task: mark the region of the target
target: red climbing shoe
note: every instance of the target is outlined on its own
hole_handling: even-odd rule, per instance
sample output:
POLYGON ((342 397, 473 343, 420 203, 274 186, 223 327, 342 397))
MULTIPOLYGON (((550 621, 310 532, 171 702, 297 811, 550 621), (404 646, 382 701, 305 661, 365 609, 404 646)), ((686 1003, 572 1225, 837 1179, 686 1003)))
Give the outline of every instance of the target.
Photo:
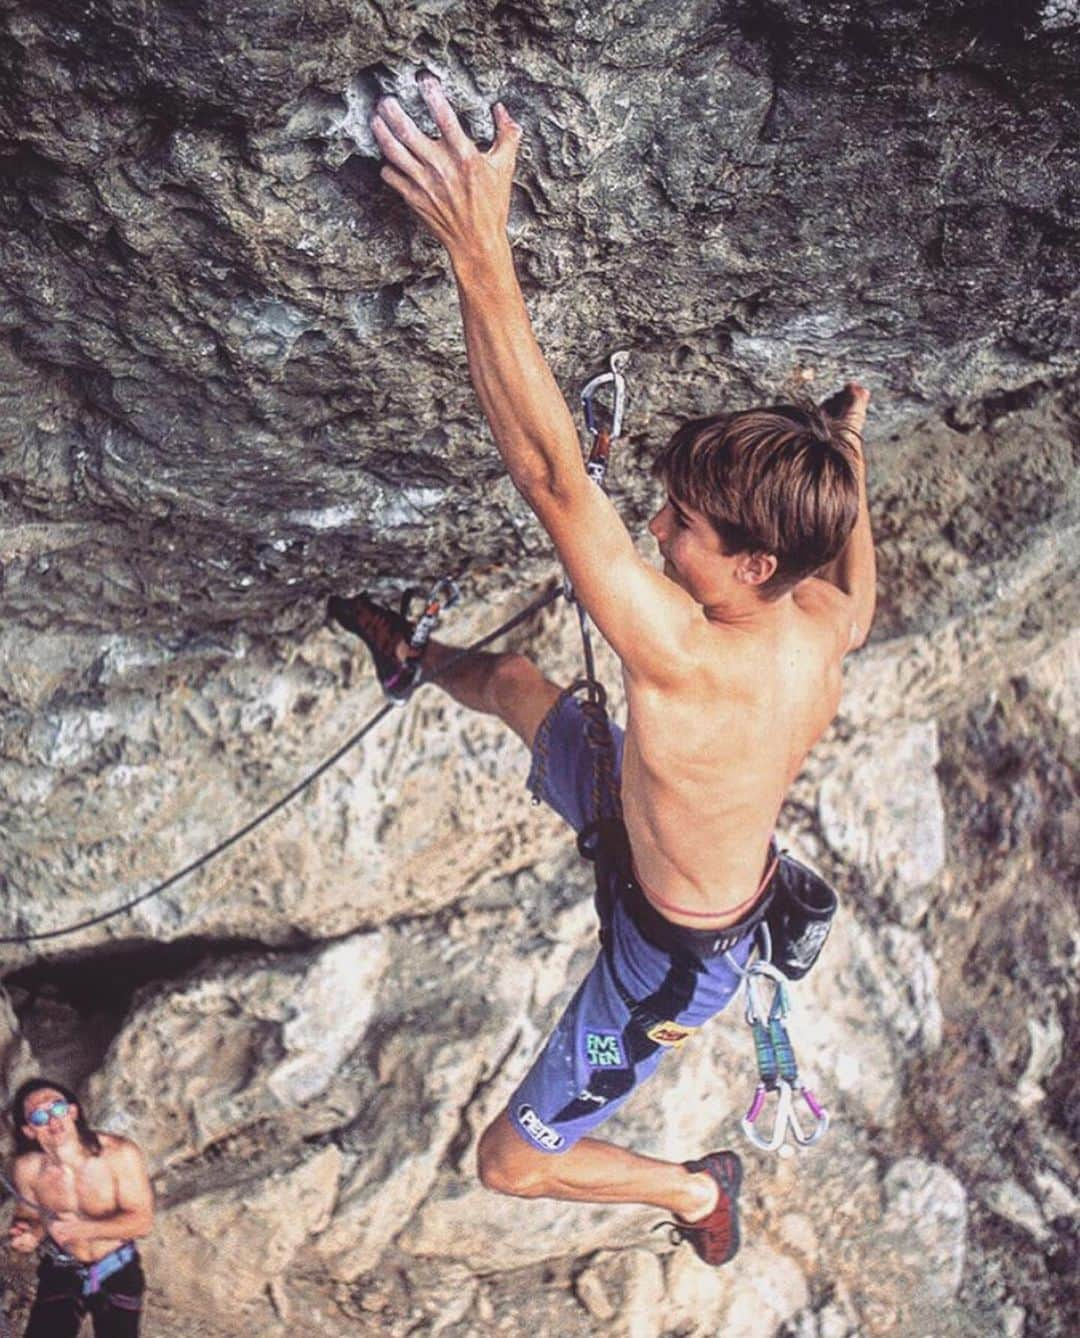
POLYGON ((416 674, 417 664, 413 662, 403 663, 397 652, 402 642, 408 643, 413 634, 414 626, 401 615, 376 604, 363 593, 352 597, 330 596, 327 609, 329 618, 345 629, 361 638, 372 654, 378 679, 385 692, 396 700, 406 696, 416 674))
POLYGON ((741 1159, 732 1151, 718 1151, 710 1154, 700 1160, 683 1163, 690 1172, 708 1172, 718 1185, 718 1201, 712 1212, 701 1221, 690 1223, 679 1221, 672 1223, 674 1239, 687 1241, 705 1263, 714 1266, 726 1264, 733 1259, 740 1245, 738 1198, 742 1177, 741 1159))

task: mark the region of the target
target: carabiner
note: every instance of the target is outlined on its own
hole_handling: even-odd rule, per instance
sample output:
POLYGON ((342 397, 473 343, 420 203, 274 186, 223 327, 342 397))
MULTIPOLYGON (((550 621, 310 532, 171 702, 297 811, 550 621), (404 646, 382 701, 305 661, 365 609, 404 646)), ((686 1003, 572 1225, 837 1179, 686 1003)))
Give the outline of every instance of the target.
MULTIPOLYGON (((421 656, 444 610, 451 608, 461 599, 460 590, 454 579, 443 577, 436 581, 426 598, 423 610, 416 623, 408 644, 407 654, 398 671, 382 685, 385 693, 395 705, 405 705, 422 679, 421 656)), ((402 617, 408 617, 408 609, 414 597, 421 592, 415 588, 409 588, 402 597, 400 609, 402 617)))
POLYGON ((814 1128, 809 1135, 804 1135, 792 1108, 789 1118, 792 1133, 797 1143, 802 1146, 813 1146, 823 1137, 829 1126, 829 1115, 827 1109, 820 1104, 812 1091, 799 1083, 798 1094, 802 1096, 815 1120, 814 1128))
POLYGON ((797 1144, 806 1147, 813 1146, 823 1137, 829 1126, 829 1116, 811 1091, 799 1082, 794 1086, 781 1077, 771 1089, 764 1083, 757 1084, 749 1109, 740 1122, 744 1136, 761 1151, 776 1152, 785 1143, 788 1128, 797 1144), (776 1091, 778 1095, 775 1117, 771 1134, 767 1138, 757 1131, 756 1124, 761 1114, 770 1090, 776 1091), (813 1129, 808 1134, 804 1133, 795 1112, 795 1099, 797 1095, 803 1097, 815 1121, 813 1129))
POLYGON ((460 599, 460 590, 455 581, 448 577, 442 577, 433 585, 426 599, 424 609, 415 626, 409 645, 410 650, 422 651, 439 620, 442 610, 452 608, 460 599))
POLYGON ((787 979, 780 970, 769 962, 760 960, 743 972, 746 991, 746 1019, 748 1023, 760 1022, 766 1025, 772 1020, 785 1017, 790 1010, 787 979), (769 980, 774 986, 773 998, 768 1008, 760 1007, 755 996, 755 982, 763 978, 769 980))
POLYGON ((624 349, 609 356, 609 370, 592 378, 582 390, 581 397, 587 429, 595 439, 600 433, 594 412, 593 399, 600 387, 611 384, 613 393, 610 426, 607 431, 609 442, 620 438, 625 405, 626 383, 623 373, 630 359, 630 353, 624 349))
POLYGON ((608 457, 612 443, 620 437, 625 406, 626 384, 623 370, 629 361, 630 353, 624 350, 612 354, 609 360, 609 370, 591 379, 581 392, 581 397, 586 426, 593 440, 586 464, 587 473, 602 489, 605 485, 608 457), (609 428, 598 428, 593 401, 597 391, 608 384, 613 388, 609 428))
POLYGON ((771 1090, 763 1083, 757 1084, 749 1109, 740 1122, 745 1137, 761 1151, 776 1152, 785 1141, 787 1129, 792 1120, 792 1087, 785 1080, 779 1079, 771 1090), (778 1095, 775 1119, 771 1135, 767 1139, 758 1132, 756 1124, 764 1107, 770 1090, 776 1091, 778 1095))
MULTIPOLYGON (((606 479, 609 453, 612 442, 620 436, 625 405, 626 383, 623 371, 630 359, 630 352, 623 350, 610 355, 609 370, 594 377, 582 388, 581 399, 587 428, 593 440, 585 464, 587 474, 601 489, 606 491, 606 479), (613 387, 613 399, 611 411, 611 426, 607 429, 598 428, 594 411, 593 400, 598 388, 609 384, 613 387)), ((563 575, 563 593, 568 602, 576 602, 573 587, 568 574, 563 575)), ((591 650, 587 641, 587 631, 583 621, 582 629, 586 642, 585 649, 586 659, 591 661, 591 650)), ((593 671, 590 664, 587 671, 591 679, 593 671)))

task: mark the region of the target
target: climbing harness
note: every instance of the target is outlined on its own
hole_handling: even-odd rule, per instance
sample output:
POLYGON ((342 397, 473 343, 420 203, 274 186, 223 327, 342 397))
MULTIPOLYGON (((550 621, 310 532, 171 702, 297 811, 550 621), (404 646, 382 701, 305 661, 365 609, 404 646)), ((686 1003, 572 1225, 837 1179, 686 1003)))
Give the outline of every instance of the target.
POLYGON ((759 927, 763 944, 759 958, 746 968, 739 967, 729 951, 727 962, 743 979, 746 997, 746 1020, 751 1029, 759 1078, 749 1107, 740 1124, 745 1137, 760 1151, 777 1152, 785 1145, 788 1131, 799 1146, 813 1146, 823 1137, 829 1126, 829 1115, 811 1090, 801 1081, 786 1022, 790 1009, 789 982, 782 972, 768 960, 771 953, 768 927, 764 923, 759 927), (766 1135, 759 1130, 758 1123, 770 1095, 775 1093, 777 1099, 772 1131, 766 1135), (803 1098, 814 1120, 813 1130, 805 1134, 796 1114, 795 1102, 798 1095, 803 1098), (768 985, 772 985, 772 999, 766 1004, 760 996, 768 985))
MULTIPOLYGON (((94 1263, 84 1263, 71 1256, 58 1257, 51 1256, 59 1266, 70 1269, 80 1277, 82 1296, 96 1295, 100 1290, 102 1282, 120 1271, 137 1257, 136 1246, 131 1242, 126 1242, 94 1263)), ((114 1294, 111 1299, 115 1301, 121 1299, 114 1294)), ((123 1304, 121 1308, 130 1308, 123 1304)))
MULTIPOLYGON (((421 661, 424 649, 440 620, 442 612, 454 606, 461 598, 460 588, 454 580, 444 576, 434 584, 425 601, 423 612, 417 621, 409 641, 406 657, 397 671, 383 683, 384 694, 397 706, 404 706, 423 677, 421 661)), ((400 609, 401 616, 408 621, 410 604, 421 591, 414 587, 406 591, 402 598, 400 609)))

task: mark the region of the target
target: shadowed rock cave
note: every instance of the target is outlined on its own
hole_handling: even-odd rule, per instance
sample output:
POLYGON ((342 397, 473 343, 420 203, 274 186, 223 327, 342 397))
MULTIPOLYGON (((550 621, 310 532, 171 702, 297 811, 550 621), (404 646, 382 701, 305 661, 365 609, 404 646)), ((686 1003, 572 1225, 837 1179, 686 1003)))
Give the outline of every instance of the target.
MULTIPOLYGON (((708 1274, 650 1230, 658 1214, 500 1201, 475 1183, 475 1146, 574 988, 593 952, 589 877, 555 819, 529 806, 523 750, 503 729, 425 690, 264 827, 133 914, 51 944, 2 949, 1 1096, 45 1063, 79 1087, 95 1119, 145 1146, 163 1204, 148 1255, 150 1334, 345 1333, 730 1335, 1065 1334, 1078 1219, 1076 1042, 1078 610, 1078 27, 1070 0, 864 0, 425 2, 390 9, 361 0, 242 3, 9 0, 0 18, 0 931, 42 932, 109 908, 167 877, 271 803, 350 736, 381 701, 366 657, 323 617, 327 592, 365 588, 388 598, 449 572, 467 595, 442 628, 451 641, 478 637, 558 576, 547 539, 503 474, 470 386, 454 285, 441 251, 382 184, 369 115, 385 91, 419 116, 418 71, 439 74, 473 136, 491 138, 490 103, 502 97, 525 130, 510 220, 515 256, 538 337, 570 402, 616 348, 630 349, 628 421, 610 475, 614 499, 644 548, 656 496, 648 465, 677 422, 700 412, 826 394, 853 377, 873 390, 867 453, 880 594, 871 644, 848 662, 842 714, 810 758, 781 817, 784 842, 836 880, 843 906, 822 967, 797 988, 796 1042, 835 1119, 825 1144, 791 1161, 748 1153, 743 1255, 736 1271, 708 1274)), ((754 1070, 737 1006, 690 1043, 612 1122, 612 1137, 665 1158, 733 1143, 754 1070)), ((556 608, 515 634, 513 644, 565 681, 579 672, 573 619, 556 608)), ((1 1304, 17 1316, 33 1278, 12 1264, 1 1304)), ((618 706, 618 669, 606 654, 602 670, 618 706)))

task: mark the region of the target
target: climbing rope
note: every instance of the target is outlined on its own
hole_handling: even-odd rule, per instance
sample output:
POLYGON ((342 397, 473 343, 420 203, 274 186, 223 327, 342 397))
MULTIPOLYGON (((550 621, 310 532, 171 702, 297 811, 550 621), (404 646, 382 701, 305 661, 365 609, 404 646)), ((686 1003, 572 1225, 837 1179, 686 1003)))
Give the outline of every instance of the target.
MULTIPOLYGON (((42 1205, 36 1204, 20 1192, 6 1173, 0 1170, 0 1186, 12 1199, 30 1209, 45 1222, 60 1220, 59 1213, 42 1205)), ((46 1234, 39 1247, 57 1263, 66 1264, 76 1262, 71 1255, 60 1247, 52 1237, 46 1234)), ((3 1338, 3 1330, 0 1328, 0 1338, 3 1338)))
MULTIPOLYGON (((422 652, 438 620, 440 610, 452 606, 459 598, 458 586, 450 578, 442 578, 431 590, 411 638, 401 669, 386 686, 388 700, 341 746, 277 800, 209 850, 154 886, 107 910, 54 929, 0 936, 0 945, 22 945, 65 937, 102 924, 160 895, 215 859, 278 813, 360 743, 396 706, 404 705, 423 682, 438 682, 462 659, 483 649, 533 616, 562 596, 577 604, 568 580, 541 595, 517 614, 446 660, 437 672, 426 674, 421 665, 422 652)), ((621 351, 610 356, 609 370, 590 380, 582 391, 582 405, 592 445, 586 464, 588 475, 603 489, 611 445, 620 436, 625 400, 624 370, 630 355, 621 351), (599 428, 594 400, 598 390, 609 385, 612 391, 609 427, 599 428)), ((603 710, 603 691, 596 679, 587 615, 579 603, 578 614, 583 644, 589 700, 603 710)))
MULTIPOLYGON (((25 944, 64 937, 98 925, 124 914, 164 892, 226 851, 268 820, 310 786, 355 747, 399 704, 391 698, 385 702, 364 724, 327 758, 273 803, 215 846, 161 882, 112 908, 55 929, 0 936, 0 945, 25 944)), ((436 682, 462 658, 481 649, 527 620, 562 596, 562 589, 556 586, 531 602, 526 608, 447 660, 438 672, 422 676, 418 674, 412 683, 412 691, 423 681, 436 682)))

